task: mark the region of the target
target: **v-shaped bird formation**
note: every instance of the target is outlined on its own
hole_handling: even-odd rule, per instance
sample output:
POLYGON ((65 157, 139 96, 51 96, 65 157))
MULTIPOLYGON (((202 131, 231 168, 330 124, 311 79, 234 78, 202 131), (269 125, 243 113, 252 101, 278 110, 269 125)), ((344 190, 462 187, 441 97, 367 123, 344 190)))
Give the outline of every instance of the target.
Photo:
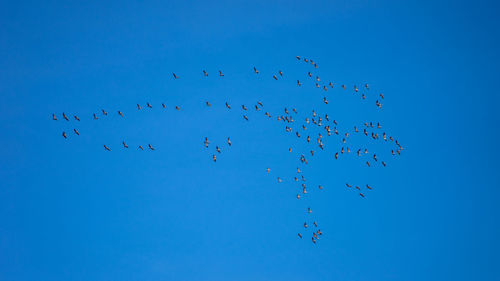
MULTIPOLYGON (((394 159, 401 155, 403 148, 396 138, 387 134, 379 122, 368 121, 354 126, 350 129, 341 130, 338 121, 332 119, 325 113, 320 113, 313 110, 304 114, 299 113, 297 109, 284 107, 282 112, 271 113, 266 110, 262 101, 257 101, 251 105, 231 105, 229 101, 219 107, 206 100, 202 102, 209 108, 220 108, 218 110, 239 111, 244 122, 253 122, 248 113, 253 110, 271 122, 284 125, 284 133, 308 145, 308 152, 296 152, 292 147, 288 147, 288 153, 296 154, 297 166, 292 176, 286 177, 275 175, 276 184, 292 184, 298 187, 294 200, 306 200, 310 195, 303 169, 318 153, 325 153, 334 161, 347 157, 359 158, 361 164, 373 168, 382 168, 387 167, 389 160, 382 157, 375 152, 369 151, 367 147, 355 147, 349 144, 352 136, 359 136, 369 141, 382 141, 390 145, 390 157, 394 159)), ((337 84, 330 81, 326 82, 317 75, 308 70, 304 74, 305 79, 294 79, 285 81, 295 81, 298 88, 309 84, 325 93, 321 101, 328 106, 329 101, 326 95, 329 89, 333 89, 337 84), (313 83, 304 83, 309 79, 313 83)), ((303 230, 297 234, 298 238, 302 239, 306 233, 310 233, 312 243, 316 244, 323 234, 318 223, 314 218, 314 210, 309 206, 304 211, 308 219, 303 225, 303 230)), ((347 92, 349 88, 353 89, 353 95, 359 95, 363 101, 373 95, 375 100, 374 105, 378 109, 382 109, 384 97, 383 93, 373 94, 370 85, 366 83, 362 86, 353 85, 349 87, 343 84, 338 87, 347 92)), ((59 116, 67 122, 73 119, 77 124, 83 120, 98 122, 114 112, 118 118, 127 119, 127 114, 121 110, 107 112, 104 108, 85 118, 74 115, 72 119, 64 112, 59 116)), ((227 142, 222 144, 212 144, 208 137, 204 137, 203 145, 209 152, 210 158, 215 164, 220 156, 232 147, 231 137, 227 135, 227 142)), ((149 143, 140 143, 130 144, 124 139, 121 144, 103 144, 103 148, 111 153, 116 149, 131 149, 155 151, 157 147, 149 143)), ((375 188, 369 184, 345 183, 345 188, 352 190, 359 194, 359 198, 366 198, 375 188)), ((157 107, 146 101, 146 105, 136 104, 136 111, 155 110, 157 107)), ((75 126, 72 134, 62 131, 62 137, 67 140, 73 137, 79 137, 81 133, 75 126)), ((319 66, 315 61, 297 56, 297 61, 309 64, 316 70, 319 66)), ((279 70, 275 73, 268 74, 270 79, 280 80, 285 78, 283 70, 279 70)), ((210 75, 206 69, 200 73, 201 80, 210 75)), ((269 176, 273 174, 271 167, 262 167, 269 176)), ((182 80, 182 76, 172 72, 173 80, 182 80)), ((254 75, 262 76, 261 71, 254 66, 253 71, 254 75)), ((219 70, 216 74, 220 79, 225 79, 223 71, 219 70)), ((168 110, 167 105, 163 102, 159 110, 168 110)), ((52 120, 59 121, 58 115, 52 113, 52 120)), ((320 192, 326 187, 318 185, 316 192, 320 192)), ((175 105, 175 110, 180 112, 181 106, 175 105)))

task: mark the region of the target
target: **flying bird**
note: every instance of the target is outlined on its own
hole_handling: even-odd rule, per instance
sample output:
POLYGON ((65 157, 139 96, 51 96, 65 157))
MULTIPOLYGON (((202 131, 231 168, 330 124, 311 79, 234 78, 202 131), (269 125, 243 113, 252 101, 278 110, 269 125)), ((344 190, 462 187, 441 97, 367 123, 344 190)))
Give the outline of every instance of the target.
POLYGON ((75 134, 79 136, 80 135, 78 131, 75 129, 73 129, 75 133, 75 134))
POLYGON ((208 73, 204 70, 203 69, 203 73, 206 78, 208 75, 208 73))
POLYGON ((58 120, 55 114, 53 114, 52 119, 56 121, 58 120))
POLYGON ((64 112, 62 114, 64 119, 67 121, 69 121, 68 117, 66 116, 64 112))
POLYGON ((258 74, 260 72, 255 68, 257 67, 253 67, 255 73, 258 74))
POLYGON ((102 111, 103 115, 107 116, 108 114, 103 108, 102 111))
POLYGON ((93 116, 94 120, 97 120, 98 118, 96 114, 94 112, 93 116))
POLYGON ((67 136, 65 132, 63 130, 62 135, 65 139, 67 139, 67 136))
POLYGON ((105 145, 104 144, 104 149, 108 151, 111 151, 111 149, 105 145))
POLYGON ((174 73, 172 73, 175 80, 176 79, 179 77, 174 73))
POLYGON ((74 116, 75 120, 80 121, 79 117, 75 115, 74 116))
POLYGON ((224 75, 220 69, 219 72, 219 76, 224 77, 224 75))
POLYGON ((150 145, 152 144, 148 144, 149 149, 154 150, 156 149, 150 145))
POLYGON ((122 143, 124 147, 125 148, 129 148, 127 144, 126 144, 124 140, 122 143))
POLYGON ((118 114, 122 117, 124 117, 123 113, 120 111, 118 111, 118 114))

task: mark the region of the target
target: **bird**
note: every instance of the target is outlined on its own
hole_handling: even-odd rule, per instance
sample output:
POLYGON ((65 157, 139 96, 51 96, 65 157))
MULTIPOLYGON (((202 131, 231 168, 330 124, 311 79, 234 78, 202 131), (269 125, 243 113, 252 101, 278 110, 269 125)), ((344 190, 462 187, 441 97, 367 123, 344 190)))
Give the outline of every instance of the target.
POLYGON ((367 184, 366 185, 367 189, 372 190, 372 187, 367 184))
POLYGON ((279 177, 277 177, 277 180, 280 184, 282 181, 283 180, 279 177))
POLYGON ((335 159, 338 159, 338 152, 336 152, 335 155, 335 159))
POLYGON ((229 146, 231 146, 231 141, 229 137, 228 136, 228 141, 227 141, 229 146))
POLYGON ((297 173, 301 173, 301 171, 297 166, 296 171, 297 169, 297 173))
POLYGON ((124 117, 123 113, 120 111, 118 111, 118 114, 122 117, 124 117))
POLYGON ((263 103, 259 101, 256 103, 261 106, 262 107, 263 107, 263 103))
POLYGON ((246 111, 247 109, 244 104, 243 106, 242 104, 242 109, 246 111))
POLYGON ((299 80, 297 80, 297 85, 300 86, 301 86, 301 84, 299 80))
POLYGON ((79 117, 75 115, 74 116, 75 120, 80 121, 79 117))
POLYGON ((350 184, 346 183, 346 187, 350 188, 351 187, 352 187, 350 184))
POLYGON ((219 147, 217 145, 216 147, 216 151, 219 153, 221 153, 221 151, 219 147))
POLYGON ((150 145, 152 144, 148 144, 149 149, 154 150, 156 149, 150 145))
POLYGON ((312 237, 312 241, 315 245, 316 243, 316 241, 314 237, 312 237))
POLYGON ((166 108, 166 106, 163 102, 162 104, 162 107, 165 108, 166 108))
POLYGON ((265 115, 269 117, 270 119, 271 117, 271 115, 267 112, 265 112, 265 115))
POLYGON ((75 129, 73 129, 75 133, 75 134, 79 136, 80 135, 78 131, 75 129))
POLYGON ((56 121, 58 120, 55 114, 53 113, 52 119, 56 121))
POLYGON ((172 73, 175 80, 176 79, 179 77, 174 73, 172 73))
POLYGON ((107 116, 108 114, 103 108, 102 111, 103 115, 107 116))
POLYGON ((308 76, 311 77, 312 77, 312 76, 311 72, 308 72, 308 76))
POLYGON ((96 114, 94 112, 93 116, 94 120, 97 120, 98 118, 96 114))
POLYGON ((144 150, 142 146, 143 145, 139 145, 139 147, 138 148, 142 150, 144 150))
POLYGON ((62 135, 65 139, 67 139, 67 136, 65 132, 63 130, 62 135))
POLYGON ((298 233, 299 238, 303 238, 302 237, 301 233, 298 233))
POLYGON ((270 168, 266 168, 267 173, 270 173, 270 168))
POLYGON ((297 194, 296 197, 298 199, 300 199, 300 194, 297 194))
POLYGON ((129 148, 127 144, 126 144, 124 140, 122 143, 124 147, 125 148, 129 148))
POLYGON ((208 73, 204 70, 203 69, 203 73, 206 78, 208 75, 208 73))
POLYGON ((299 60, 302 59, 298 56, 295 57, 299 60))
POLYGON ((255 105, 256 112, 257 111, 259 111, 261 109, 257 106, 259 105, 255 105))
POLYGON ((64 119, 67 121, 69 121, 68 117, 66 116, 64 112, 62 114, 64 119))
POLYGON ((283 73, 280 69, 279 72, 278 72, 280 76, 283 76, 283 73))
POLYGON ((358 89, 356 85, 354 85, 354 88, 355 92, 358 92, 358 89))
POLYGON ((273 77, 275 80, 279 80, 278 79, 276 75, 273 75, 273 77))
POLYGON ((212 105, 207 101, 206 100, 206 105, 209 107, 212 105))
POLYGON ((369 161, 366 161, 367 166, 370 167, 370 165, 369 161))
POLYGON ((312 211, 310 207, 308 209, 308 213, 312 213, 312 211))
POLYGON ((243 115, 243 118, 248 121, 249 120, 247 116, 245 115, 243 115))
POLYGON ((304 222, 304 228, 307 228, 307 224, 308 223, 304 222))
POLYGON ((333 87, 333 83, 331 82, 329 82, 329 85, 332 89, 333 87))
POLYGON ((386 163, 383 161, 381 162, 384 167, 386 167, 386 163))
POLYGON ((141 107, 138 103, 137 106, 138 110, 141 110, 141 107))
POLYGON ((214 155, 212 155, 212 158, 215 163, 216 161, 216 156, 214 155))
POLYGON ((292 152, 292 148, 289 148, 289 152, 292 152))
POLYGON ((111 149, 105 145, 104 144, 104 149, 108 151, 111 151, 111 149))
POLYGON ((226 102, 225 105, 228 109, 231 109, 230 105, 226 102))
POLYGON ((174 107, 176 108, 176 110, 180 111, 180 107, 178 106, 174 107))
POLYGON ((147 103, 147 107, 152 108, 152 107, 150 103, 147 103))
POLYGON ((363 193, 359 193, 361 197, 365 198, 364 194, 363 193))
POLYGON ((320 184, 318 187, 320 190, 323 189, 323 188, 320 184))
POLYGON ((255 68, 257 67, 253 67, 255 73, 258 74, 260 72, 255 68))
POLYGON ((368 91, 369 90, 369 86, 366 82, 365 87, 368 91))
POLYGON ((324 97, 324 103, 327 104, 328 104, 328 101, 326 97, 324 97))
POLYGON ((379 108, 381 108, 382 104, 377 100, 376 101, 376 106, 379 108))
POLYGON ((220 69, 219 72, 219 76, 224 77, 224 75, 220 69))
POLYGON ((381 99, 384 99, 384 96, 381 92, 379 95, 381 99))
POLYGON ((377 161, 377 157, 375 153, 373 156, 373 158, 376 162, 377 161))
POLYGON ((316 221, 313 222, 313 223, 316 228, 318 226, 316 221))

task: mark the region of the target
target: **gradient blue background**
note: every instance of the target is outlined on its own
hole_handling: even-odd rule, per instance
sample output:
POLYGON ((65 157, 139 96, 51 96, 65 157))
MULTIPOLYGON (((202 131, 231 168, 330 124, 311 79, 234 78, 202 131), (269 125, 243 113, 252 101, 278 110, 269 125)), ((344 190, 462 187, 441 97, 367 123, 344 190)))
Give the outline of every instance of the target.
POLYGON ((499 280, 499 171, 498 158, 499 6, 492 1, 237 1, 215 2, 201 1, 153 2, 49 1, 41 2, 1 1, 0 16, 0 280, 499 280), (278 124, 251 110, 246 123, 237 109, 242 103, 250 107, 259 99, 274 114, 295 106, 301 114, 314 108, 339 120, 341 129, 367 121, 378 121, 406 147, 398 161, 389 161, 388 168, 368 168, 352 157, 334 161, 331 150, 313 159, 303 171, 311 185, 323 184, 325 191, 311 193, 307 205, 294 198, 296 191, 287 180, 278 186, 275 176, 292 176, 298 160, 287 152, 288 146, 305 149, 278 124), (294 60, 297 54, 317 60, 321 78, 352 85, 370 82, 373 93, 383 91, 385 97, 383 110, 352 96, 329 90, 330 105, 322 105, 322 94, 308 84, 297 88, 294 82, 312 68, 294 60), (324 234, 317 245, 297 238, 309 204, 324 234), (229 135, 234 146, 214 163, 201 142, 206 135, 215 144, 223 144, 229 135), (370 182, 375 188, 364 200, 344 187, 345 182, 362 185, 370 182), (118 149, 123 138, 131 145, 152 143, 156 152, 118 149), (78 114, 83 122, 51 121, 51 113, 78 114), (94 122, 90 117, 104 107, 111 115, 94 122), (153 110, 137 112, 135 103, 153 102, 153 110), (285 73, 285 79, 275 82, 270 76, 281 68, 285 73), (222 105, 229 100, 235 110, 228 112, 222 105), (217 69, 225 71, 224 80, 215 76, 217 69), (123 110, 127 119, 119 119, 115 110, 123 110), (257 77, 252 73, 254 64, 262 71, 257 77), (210 72, 208 80, 201 77, 203 68, 210 72), (72 135, 73 126, 80 130, 81 137, 72 135), (68 141, 60 137, 63 129, 69 133, 68 141), (159 108, 160 102, 168 103, 166 112, 159 108), (101 145, 108 144, 114 151, 106 152, 101 145), (174 81, 170 73, 175 71, 181 78, 174 81), (209 110, 203 105, 207 99, 213 104, 209 110), (173 111, 174 104, 183 106, 180 112, 173 111), (269 165, 272 176, 264 172, 269 165))

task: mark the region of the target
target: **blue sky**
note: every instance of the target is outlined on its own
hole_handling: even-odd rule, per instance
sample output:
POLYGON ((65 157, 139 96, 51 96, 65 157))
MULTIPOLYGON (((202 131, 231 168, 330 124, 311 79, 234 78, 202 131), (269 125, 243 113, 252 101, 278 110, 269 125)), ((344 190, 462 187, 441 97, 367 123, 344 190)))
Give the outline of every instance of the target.
POLYGON ((50 1, 45 3, 5 1, 0 4, 0 156, 0 280, 499 280, 499 184, 497 115, 499 64, 498 4, 487 1, 310 1, 142 2, 50 1), (389 144, 355 135, 348 142, 353 147, 367 147, 389 163, 387 167, 368 167, 352 153, 335 161, 333 155, 342 145, 338 137, 327 137, 325 151, 309 158, 309 165, 301 165, 296 154, 311 147, 284 131, 284 124, 274 120, 286 108, 298 108, 297 120, 301 120, 314 109, 338 121, 341 132, 368 121, 380 122, 387 133, 396 137, 405 148, 400 157, 392 158, 389 144), (323 235, 315 246, 308 235, 299 240, 304 221, 318 220, 323 235), (326 93, 329 105, 322 103, 324 95, 305 74, 309 71, 338 84, 326 93), (300 165, 311 192, 302 200, 294 199, 300 188, 291 179, 300 165), (366 101, 352 94, 352 85, 371 84, 366 101), (374 186, 364 199, 344 183, 374 186), (295 55, 314 59, 319 65, 318 70, 296 60, 295 55), (383 110, 375 108, 376 93, 384 93, 383 110), (80 116, 82 122, 62 120, 61 113, 80 116), (152 143, 156 151, 138 151, 137 146, 152 143), (215 144, 223 148, 215 164, 212 160, 215 144), (150 102, 154 108, 138 111, 135 105, 150 102), (241 104, 248 105, 248 123, 242 117, 241 104), (258 100, 264 103, 263 112, 252 109, 258 100), (276 81, 271 76, 282 69, 284 77, 276 81), (209 151, 203 146, 204 136, 211 140, 209 151), (128 150, 120 148, 123 139, 132 147, 128 150), (264 110, 274 115, 272 121, 263 115, 264 110), (351 87, 347 93, 337 85, 343 84, 351 87), (216 75, 218 69, 226 73, 223 79, 216 75), (226 138, 231 136, 232 148, 226 146, 226 138), (99 113, 100 120, 92 120, 92 113, 99 113), (233 105, 230 111, 223 106, 226 101, 233 105), (295 85, 297 79, 304 81, 302 88, 295 85), (104 151, 103 144, 111 146, 112 152, 104 151), (125 118, 118 117, 117 110, 124 111, 125 118), (181 77, 174 81, 172 71, 181 77), (77 127, 80 137, 71 133, 77 127), (277 175, 285 180, 278 185, 277 175), (53 112, 60 120, 51 120, 53 112), (261 73, 253 74, 254 65, 261 73), (67 131, 67 141, 60 135, 67 131))

